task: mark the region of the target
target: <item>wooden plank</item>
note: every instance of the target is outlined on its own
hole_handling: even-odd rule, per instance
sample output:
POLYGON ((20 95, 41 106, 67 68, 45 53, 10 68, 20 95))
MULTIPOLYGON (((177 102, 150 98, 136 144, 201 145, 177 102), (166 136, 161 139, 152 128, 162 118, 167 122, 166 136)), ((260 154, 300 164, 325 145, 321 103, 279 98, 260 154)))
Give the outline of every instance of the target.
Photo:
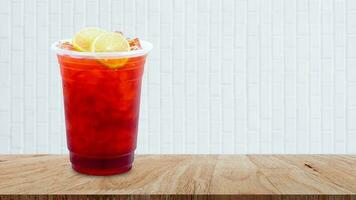
POLYGON ((356 156, 348 155, 206 155, 139 155, 135 157, 134 167, 130 172, 120 175, 105 177, 83 175, 75 172, 70 167, 68 156, 64 155, 0 155, 0 199, 42 198, 71 199, 91 198, 96 199, 105 199, 109 197, 115 199, 232 199, 236 198, 245 199, 355 199, 356 189, 356 156))
POLYGON ((45 200, 49 199, 62 200, 92 200, 90 199, 99 200, 356 200, 356 197, 352 195, 289 195, 1 195, 1 200, 45 200))

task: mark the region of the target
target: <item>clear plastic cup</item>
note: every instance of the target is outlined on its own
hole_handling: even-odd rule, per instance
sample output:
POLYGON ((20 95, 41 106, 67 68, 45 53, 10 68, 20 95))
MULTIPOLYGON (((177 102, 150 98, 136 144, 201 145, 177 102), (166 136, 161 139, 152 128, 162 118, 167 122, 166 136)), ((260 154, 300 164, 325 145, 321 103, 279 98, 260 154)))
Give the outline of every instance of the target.
POLYGON ((80 52, 63 49, 57 46, 68 39, 53 43, 52 48, 56 53, 60 65, 63 89, 67 143, 73 169, 81 173, 95 175, 108 175, 124 173, 131 169, 134 158, 134 152, 136 148, 140 103, 141 83, 146 57, 152 46, 149 42, 141 41, 142 49, 133 51, 113 53, 113 52, 104 53, 80 52), (114 69, 107 66, 107 63, 121 63, 122 66, 114 69))

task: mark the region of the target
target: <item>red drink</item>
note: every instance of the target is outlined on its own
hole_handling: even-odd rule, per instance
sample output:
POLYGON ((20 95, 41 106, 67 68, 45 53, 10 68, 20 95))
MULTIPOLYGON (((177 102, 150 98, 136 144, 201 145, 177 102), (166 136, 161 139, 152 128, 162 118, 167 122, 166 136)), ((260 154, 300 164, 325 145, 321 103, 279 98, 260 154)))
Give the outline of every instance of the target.
POLYGON ((131 169, 136 145, 140 103, 141 78, 143 74, 145 61, 147 52, 136 55, 132 55, 128 57, 126 63, 119 68, 115 69, 110 68, 94 57, 86 57, 67 55, 64 53, 58 53, 58 58, 61 69, 63 89, 67 138, 67 142, 73 169, 82 173, 96 175, 107 175, 123 173, 131 169))

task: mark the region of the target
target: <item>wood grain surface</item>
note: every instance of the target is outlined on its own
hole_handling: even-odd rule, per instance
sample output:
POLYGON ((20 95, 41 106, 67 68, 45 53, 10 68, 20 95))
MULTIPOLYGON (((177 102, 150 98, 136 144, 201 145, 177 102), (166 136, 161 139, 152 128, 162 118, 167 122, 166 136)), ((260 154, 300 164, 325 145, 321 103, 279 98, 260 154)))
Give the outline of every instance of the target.
POLYGON ((233 198, 246 199, 356 199, 356 156, 348 155, 140 155, 136 156, 133 169, 126 174, 107 177, 90 176, 77 173, 71 169, 68 156, 64 155, 0 155, 0 199, 18 199, 27 198, 46 199, 50 198, 61 199, 166 199, 229 199, 233 198))

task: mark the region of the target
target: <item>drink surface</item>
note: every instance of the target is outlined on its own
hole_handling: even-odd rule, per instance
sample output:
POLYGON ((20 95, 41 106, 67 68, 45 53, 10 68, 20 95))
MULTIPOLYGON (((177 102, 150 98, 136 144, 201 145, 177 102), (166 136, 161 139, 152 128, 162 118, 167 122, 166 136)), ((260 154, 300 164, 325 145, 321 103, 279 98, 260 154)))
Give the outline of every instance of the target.
POLYGON ((129 58, 123 66, 117 69, 112 69, 105 66, 99 59, 75 58, 64 55, 57 55, 61 68, 63 87, 66 125, 68 149, 74 154, 89 158, 113 158, 133 152, 136 147, 137 130, 140 104, 140 97, 141 79, 146 56, 142 56, 129 58))

